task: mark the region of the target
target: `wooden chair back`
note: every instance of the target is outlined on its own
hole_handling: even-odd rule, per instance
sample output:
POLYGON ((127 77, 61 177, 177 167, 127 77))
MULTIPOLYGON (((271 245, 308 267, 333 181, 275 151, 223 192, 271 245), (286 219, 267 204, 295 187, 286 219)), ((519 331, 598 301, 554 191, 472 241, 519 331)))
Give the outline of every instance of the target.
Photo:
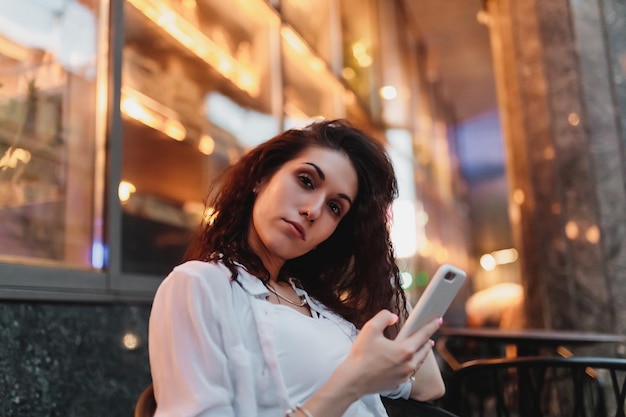
POLYGON ((156 401, 154 394, 153 385, 149 384, 142 392, 138 398, 135 407, 134 413, 134 417, 153 417, 156 411, 157 406, 156 401))

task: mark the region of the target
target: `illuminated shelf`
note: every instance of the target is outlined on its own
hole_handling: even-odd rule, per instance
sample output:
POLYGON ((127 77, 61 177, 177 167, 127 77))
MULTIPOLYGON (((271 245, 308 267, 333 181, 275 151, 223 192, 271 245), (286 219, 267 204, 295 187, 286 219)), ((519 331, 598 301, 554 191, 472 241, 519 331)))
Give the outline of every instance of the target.
POLYGON ((258 97, 260 89, 260 82, 256 73, 243 65, 186 19, 171 8, 164 0, 127 0, 130 4, 146 17, 166 32, 181 45, 214 68, 223 76, 232 82, 239 88, 254 97, 258 97))
POLYGON ((125 115, 165 134, 175 140, 182 141, 186 138, 187 132, 184 126, 178 119, 177 113, 168 107, 130 87, 123 84, 120 107, 121 112, 125 115))

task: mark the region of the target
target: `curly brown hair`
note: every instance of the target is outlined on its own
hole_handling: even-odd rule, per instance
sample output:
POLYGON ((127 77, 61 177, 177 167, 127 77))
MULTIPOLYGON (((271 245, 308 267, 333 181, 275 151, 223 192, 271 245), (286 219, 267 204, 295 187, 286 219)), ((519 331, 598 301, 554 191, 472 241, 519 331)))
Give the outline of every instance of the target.
POLYGON ((279 278, 296 277, 309 294, 335 312, 351 322, 358 328, 382 309, 389 309, 403 317, 407 316, 405 295, 400 284, 400 277, 390 237, 387 213, 393 200, 397 195, 397 182, 391 163, 383 145, 345 120, 330 120, 311 124, 305 128, 288 130, 254 148, 227 170, 217 187, 218 191, 207 205, 217 214, 200 228, 185 256, 186 260, 222 261, 232 273, 233 280, 237 277, 237 264, 241 264, 251 273, 266 283, 270 278, 261 260, 252 250, 248 241, 248 229, 256 196, 253 190, 260 179, 269 178, 287 162, 295 158, 307 148, 315 146, 341 151, 349 157, 358 177, 358 192, 354 203, 331 236, 307 254, 287 261, 280 272, 279 278))

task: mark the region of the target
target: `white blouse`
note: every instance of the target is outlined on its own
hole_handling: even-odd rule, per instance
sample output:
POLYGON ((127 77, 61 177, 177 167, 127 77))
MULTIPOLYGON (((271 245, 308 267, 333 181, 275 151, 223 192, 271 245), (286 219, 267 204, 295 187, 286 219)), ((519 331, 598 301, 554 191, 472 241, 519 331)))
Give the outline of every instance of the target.
MULTIPOLYGON (((352 345, 352 339, 346 334, 334 323, 320 315, 313 313, 314 317, 309 317, 285 305, 274 305, 276 348, 277 362, 284 379, 289 397, 297 403, 303 403, 322 387, 334 371, 345 358, 352 345)), ((373 416, 363 401, 359 400, 351 405, 344 416, 365 417, 373 416)))
MULTIPOLYGON (((151 371, 158 408, 154 417, 236 417, 280 417, 289 408, 309 397, 325 380, 322 375, 329 375, 345 356, 358 332, 353 325, 310 298, 301 289, 295 288, 298 293, 306 296, 315 319, 303 315, 295 310, 287 311, 288 307, 275 305, 265 300, 269 293, 261 281, 240 268, 236 282, 230 279, 230 271, 220 263, 189 261, 175 268, 161 284, 155 296, 149 322, 149 350, 151 371), (296 367, 298 351, 310 347, 309 342, 317 345, 302 355, 300 364, 296 367), (334 362, 315 369, 311 365, 312 360, 319 365, 326 360, 334 362), (307 330, 302 327, 302 322, 312 325, 307 330)), ((383 417, 387 416, 379 395, 366 395, 354 404, 343 417, 365 416, 383 417)), ((395 392, 383 394, 393 398, 408 397, 411 388, 408 382, 399 386, 395 392)))

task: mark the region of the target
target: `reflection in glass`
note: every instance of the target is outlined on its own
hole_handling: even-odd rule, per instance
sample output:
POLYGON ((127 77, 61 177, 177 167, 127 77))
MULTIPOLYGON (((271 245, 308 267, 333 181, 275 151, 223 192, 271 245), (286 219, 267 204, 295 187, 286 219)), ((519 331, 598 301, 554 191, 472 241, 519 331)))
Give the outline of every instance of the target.
POLYGON ((341 99, 343 95, 343 88, 324 63, 302 40, 299 35, 288 26, 282 26, 281 35, 283 45, 284 73, 285 86, 284 91, 285 101, 284 108, 286 128, 300 127, 309 123, 313 120, 322 118, 331 119, 345 116, 345 109, 341 99))
POLYGON ((372 3, 368 0, 339 0, 340 6, 343 60, 342 78, 346 81, 370 114, 376 113, 377 92, 373 91, 375 86, 374 59, 377 52, 377 37, 373 28, 372 3))
POLYGON ((31 0, 0 2, 0 258, 7 261, 36 262, 55 262, 61 265, 79 267, 102 267, 104 259, 100 241, 101 229, 100 207, 94 202, 96 183, 93 178, 103 175, 95 170, 96 134, 96 102, 97 76, 106 75, 98 73, 98 1, 79 1, 46 2, 31 0), (94 251, 96 241, 101 249, 94 251))
POLYGON ((283 0, 281 3, 281 12, 288 23, 295 28, 295 29, 320 57, 330 66, 333 60, 333 45, 332 38, 334 27, 333 17, 336 15, 334 8, 335 2, 328 0, 319 0, 315 1, 305 0, 283 0))
POLYGON ((123 54, 121 110, 123 123, 122 183, 119 188, 122 207, 122 269, 126 272, 148 273, 161 276, 181 261, 194 229, 207 218, 203 203, 210 188, 220 174, 248 148, 276 134, 280 128, 272 92, 275 81, 270 68, 272 32, 275 40, 278 28, 278 18, 265 1, 177 0, 127 0, 124 11, 126 37, 123 54))

